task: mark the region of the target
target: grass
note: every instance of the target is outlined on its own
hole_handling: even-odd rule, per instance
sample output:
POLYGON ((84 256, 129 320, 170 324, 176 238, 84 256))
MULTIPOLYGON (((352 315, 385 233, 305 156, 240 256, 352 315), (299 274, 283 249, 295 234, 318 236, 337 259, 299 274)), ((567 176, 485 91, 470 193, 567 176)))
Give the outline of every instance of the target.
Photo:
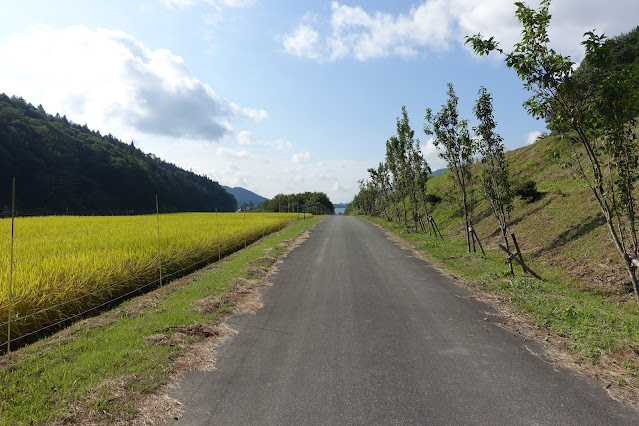
POLYGON ((218 325, 221 319, 234 310, 234 301, 251 293, 251 284, 277 256, 283 253, 291 242, 322 218, 314 217, 305 221, 300 221, 230 256, 194 278, 180 280, 139 298, 131 300, 95 318, 78 323, 56 335, 21 349, 12 354, 11 368, 6 368, 9 361, 6 356, 0 359, 0 425, 55 423, 97 424, 130 423, 140 416, 140 406, 145 399, 158 393, 181 368, 180 364, 194 347, 224 332, 218 325))

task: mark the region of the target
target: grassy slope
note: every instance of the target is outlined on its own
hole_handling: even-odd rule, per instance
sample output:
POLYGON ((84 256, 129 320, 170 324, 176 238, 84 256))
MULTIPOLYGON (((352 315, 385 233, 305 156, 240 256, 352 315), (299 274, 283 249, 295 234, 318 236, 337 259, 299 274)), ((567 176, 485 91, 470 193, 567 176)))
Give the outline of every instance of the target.
MULTIPOLYGON (((145 399, 159 391, 183 366, 190 349, 222 332, 217 325, 223 317, 232 312, 236 301, 253 293, 250 279, 259 278, 276 257, 284 252, 294 239, 320 219, 315 217, 305 221, 300 221, 232 255, 197 276, 184 279, 126 303, 117 308, 98 317, 79 323, 53 337, 24 348, 12 355, 14 367, 10 373, 0 372, 0 424, 67 423, 85 424, 131 422, 140 415, 139 406, 145 399), (237 282, 245 284, 238 288, 237 282)), ((0 358, 0 366, 6 365, 6 356, 0 358)), ((210 345, 204 354, 210 354, 210 345)))
MULTIPOLYGON (((497 301, 508 312, 520 314, 522 323, 532 333, 553 343, 579 370, 600 377, 613 392, 639 402, 639 309, 628 287, 629 280, 623 264, 609 237, 608 231, 589 188, 573 175, 571 150, 559 140, 550 137, 506 154, 514 179, 532 178, 542 195, 530 203, 516 199, 513 215, 514 230, 527 263, 545 279, 541 281, 523 275, 516 264, 516 277, 508 275, 505 255, 497 247, 502 242, 497 223, 484 199, 480 201, 475 212, 475 228, 487 251, 487 257, 466 253, 464 229, 455 208, 445 200, 430 208, 446 240, 442 241, 420 234, 411 233, 383 219, 373 219, 379 224, 388 228, 410 242, 417 248, 426 252, 446 270, 497 301)), ((448 174, 431 178, 428 189, 430 193, 444 194, 450 186, 448 174)))
MULTIPOLYGON (((573 162, 571 150, 555 137, 548 137, 534 144, 506 153, 514 179, 534 179, 542 196, 530 203, 516 199, 513 215, 513 229, 527 260, 534 266, 544 271, 544 277, 558 280, 572 287, 602 295, 612 302, 634 305, 633 297, 629 292, 629 279, 623 263, 610 238, 609 233, 594 197, 585 183, 574 175, 574 169, 569 165, 573 162)), ((496 221, 492 215, 486 202, 482 200, 475 213, 475 228, 484 245, 497 252, 501 239, 496 221)), ((434 216, 448 232, 458 239, 463 236, 463 228, 451 207, 444 202, 434 209, 434 216)), ((429 191, 438 192, 449 186, 448 176, 444 175, 431 179, 429 191)))

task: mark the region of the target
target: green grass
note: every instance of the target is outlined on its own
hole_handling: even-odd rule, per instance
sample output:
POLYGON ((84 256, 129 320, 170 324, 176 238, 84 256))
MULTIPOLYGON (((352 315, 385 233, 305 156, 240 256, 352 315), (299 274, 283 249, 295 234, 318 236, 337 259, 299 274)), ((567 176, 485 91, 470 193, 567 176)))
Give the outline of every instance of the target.
MULTIPOLYGON (((141 299, 134 299, 92 320, 96 325, 86 328, 80 323, 56 336, 24 348, 12 354, 14 367, 9 371, 0 372, 0 425, 46 423, 98 423, 131 422, 137 414, 137 405, 144 396, 157 392, 176 371, 176 361, 189 345, 203 339, 202 333, 196 332, 174 344, 170 343, 177 328, 213 324, 230 311, 230 306, 223 305, 211 312, 202 312, 194 308, 194 302, 230 291, 235 278, 250 277, 250 263, 263 256, 264 249, 272 248, 270 255, 276 257, 287 249, 285 242, 290 242, 322 218, 315 217, 305 221, 300 221, 219 262, 212 270, 200 275, 187 285, 168 287, 159 290, 152 303, 142 309, 134 309, 141 299), (164 335, 169 344, 155 344, 148 337, 164 335)), ((7 363, 6 356, 0 362, 7 363)))

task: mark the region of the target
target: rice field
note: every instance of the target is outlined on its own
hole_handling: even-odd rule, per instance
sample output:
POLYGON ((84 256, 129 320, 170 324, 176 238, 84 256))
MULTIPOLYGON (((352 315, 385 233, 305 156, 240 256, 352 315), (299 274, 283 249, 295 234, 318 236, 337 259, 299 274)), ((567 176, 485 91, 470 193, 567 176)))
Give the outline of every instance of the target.
POLYGON ((78 318, 90 311, 107 305, 113 301, 152 287, 203 266, 237 250, 267 234, 285 227, 287 222, 297 219, 297 214, 275 213, 180 213, 172 214, 133 216, 55 216, 15 218, 14 236, 11 240, 11 219, 0 219, 0 353, 7 350, 9 313, 11 317, 11 347, 19 340, 31 341, 40 333, 52 331, 71 319, 78 318))

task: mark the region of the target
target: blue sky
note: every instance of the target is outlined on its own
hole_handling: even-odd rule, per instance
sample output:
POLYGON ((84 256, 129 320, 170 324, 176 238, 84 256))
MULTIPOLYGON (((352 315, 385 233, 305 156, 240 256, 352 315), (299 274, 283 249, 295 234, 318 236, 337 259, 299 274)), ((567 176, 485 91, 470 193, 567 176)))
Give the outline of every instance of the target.
MULTIPOLYGON (((446 82, 452 82, 459 97, 461 115, 472 120, 472 106, 482 85, 493 94, 498 129, 508 149, 524 146, 544 129, 544 124, 528 117, 521 105, 527 96, 514 72, 507 69, 499 58, 477 58, 463 44, 463 36, 478 33, 495 36, 506 49, 516 41, 520 30, 514 18, 515 5, 510 0, 347 1, 185 0, 96 1, 78 0, 47 1, 24 0, 5 3, 0 21, 0 92, 20 96, 54 114, 65 115, 73 121, 113 135, 180 166, 208 176, 224 185, 244 187, 269 198, 281 192, 324 191, 335 202, 349 201, 357 191, 357 180, 366 177, 368 169, 384 159, 385 141, 395 133, 395 119, 406 104, 412 126, 433 169, 443 166, 429 138, 422 132, 425 107, 438 110, 445 100, 446 82)), ((639 4, 636 0, 555 0, 552 5, 551 38, 556 49, 580 61, 582 33, 594 29, 612 36, 631 30, 638 24, 639 4)))

